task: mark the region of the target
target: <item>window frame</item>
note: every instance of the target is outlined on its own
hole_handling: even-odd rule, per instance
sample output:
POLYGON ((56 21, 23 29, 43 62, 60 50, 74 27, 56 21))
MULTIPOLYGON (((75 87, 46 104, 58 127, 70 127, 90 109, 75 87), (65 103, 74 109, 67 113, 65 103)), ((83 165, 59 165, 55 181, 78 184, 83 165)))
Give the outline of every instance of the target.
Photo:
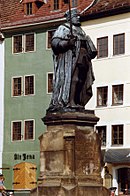
POLYGON ((26 33, 22 36, 24 36, 24 53, 33 52, 37 51, 36 50, 36 33, 32 32, 28 32, 30 33, 26 33), (26 47, 26 37, 27 35, 31 35, 32 33, 34 36, 34 44, 33 48, 35 49, 32 50, 28 50, 27 52, 26 47))
POLYGON ((124 97, 124 84, 114 84, 116 85, 112 85, 112 106, 114 106, 123 105, 124 97), (116 99, 119 99, 116 101, 114 101, 115 99, 114 93, 116 95, 116 99), (122 91, 119 90, 120 87, 122 87, 122 91), (118 91, 117 91, 113 88, 118 88, 118 91), (122 97, 122 100, 120 99, 117 97, 122 97), (120 96, 118 95, 121 94, 120 96), (121 102, 119 101, 121 100, 121 102))
POLYGON ((23 77, 21 76, 16 76, 12 77, 12 83, 11 81, 12 86, 11 84, 12 91, 11 89, 12 95, 12 97, 21 97, 23 93, 23 77), (19 79, 17 78, 21 78, 21 94, 17 95, 14 95, 14 79, 19 79))
MULTIPOLYGON (((58 4, 60 5, 55 7, 55 3, 56 4, 54 1, 56 0, 51 0, 51 8, 53 11, 57 11, 61 10, 64 5, 64 4, 68 4, 67 1, 62 2, 64 1, 61 0, 57 0, 60 2, 58 4)), ((73 7, 78 7, 79 3, 80 3, 79 0, 73 0, 73 2, 70 2, 70 6, 73 7)))
POLYGON ((33 74, 29 74, 31 75, 24 75, 24 96, 34 96, 35 94, 35 75, 33 74), (26 94, 26 77, 33 77, 33 93, 31 94, 26 94))
POLYGON ((14 142, 21 142, 23 138, 22 131, 22 127, 23 129, 22 124, 22 120, 14 120, 16 121, 11 121, 11 141, 14 142), (14 135, 13 132, 14 134, 13 125, 15 123, 16 123, 19 122, 21 123, 21 132, 20 136, 21 134, 21 139, 17 140, 12 139, 14 138, 13 135, 14 135))
POLYGON ((103 36, 105 37, 101 37, 97 38, 97 52, 98 50, 97 55, 97 59, 107 58, 108 56, 109 47, 108 36, 103 36), (106 40, 107 44, 106 46, 104 42, 106 42, 102 40, 106 40), (98 42, 101 41, 101 43, 98 42), (99 49, 100 47, 100 51, 99 49), (104 52, 105 51, 107 52, 104 52))
POLYGON ((53 30, 48 30, 46 33, 46 48, 47 50, 51 50, 51 40, 53 36, 56 29, 51 29, 53 30), (50 37, 49 35, 50 31, 52 35, 50 37))
POLYGON ((113 56, 122 55, 126 54, 125 53, 125 33, 121 33, 117 34, 114 34, 113 37, 113 56), (121 42, 121 38, 118 37, 123 35, 123 39, 124 38, 122 43, 121 42), (115 39, 116 39, 117 36, 118 40, 117 43, 115 39), (121 47, 119 46, 123 43, 123 47, 121 47), (123 52, 120 51, 123 50, 123 52))
POLYGON ((63 5, 64 5, 62 0, 51 0, 51 9, 52 11, 56 12, 62 9, 63 5), (54 1, 57 1, 57 2, 54 1), (59 1, 59 2, 58 1, 59 1), (57 3, 58 2, 58 3, 57 3))
POLYGON ((53 9, 56 11, 60 9, 60 0, 53 0, 53 9))
POLYGON ((36 50, 36 33, 34 32, 27 32, 29 33, 21 34, 17 34, 12 36, 12 54, 17 54, 26 53, 35 52, 36 50), (32 50, 26 51, 26 35, 31 35, 29 34, 34 34, 34 50, 32 50), (18 37, 16 36, 21 36, 22 38, 22 51, 20 52, 14 52, 14 37, 18 37))
MULTIPOLYGON (((97 107, 107 107, 108 105, 108 86, 99 86, 101 87, 97 87, 97 107), (105 97, 104 99, 105 93, 102 93, 102 91, 100 92, 101 88, 102 89, 106 89, 107 94, 106 92, 106 99, 105 97), (101 97, 99 100, 99 95, 101 97), (101 104, 98 103, 102 102, 101 103, 101 104), (106 102, 106 104, 103 103, 106 102), (105 102, 105 100, 106 100, 106 101, 105 102)), ((105 90, 103 90, 103 91, 104 91, 105 90)))
POLYGON ((34 96, 35 94, 35 75, 34 74, 30 74, 30 75, 18 76, 13 76, 11 80, 12 80, 11 83, 11 97, 15 97, 28 96, 34 96), (31 76, 33 77, 33 93, 31 94, 26 94, 25 90, 26 88, 25 84, 26 78, 26 77, 30 77, 31 76), (15 95, 13 94, 14 90, 14 79, 18 79, 16 78, 21 78, 21 94, 19 95, 15 95))
POLYGON ((16 34, 18 35, 13 35, 12 38, 12 53, 15 54, 23 53, 23 34, 16 34), (16 47, 14 46, 15 44, 14 40, 15 42, 14 38, 17 37, 20 36, 22 37, 22 50, 19 52, 14 52, 15 49, 14 48, 16 47))
POLYGON ((35 120, 33 119, 25 119, 24 122, 24 141, 30 141, 35 140, 35 120), (26 122, 28 122, 31 121, 33 122, 33 138, 31 139, 26 139, 26 122))
POLYGON ((46 82, 47 80, 46 85, 47 83, 46 88, 47 95, 48 94, 52 94, 53 90, 53 81, 54 73, 52 72, 47 72, 46 77, 46 82), (49 74, 53 75, 52 80, 52 91, 49 91, 49 74))
POLYGON ((96 126, 96 130, 97 130, 101 141, 101 145, 102 147, 106 147, 107 145, 107 126, 105 125, 101 125, 103 126, 96 126), (101 133, 101 131, 105 131, 105 135, 104 133, 101 133), (105 128, 105 129, 104 130, 104 128, 105 128), (105 138, 104 139, 104 137, 105 137, 105 138), (103 144, 104 143, 106 144, 103 144))
POLYGON ((78 7, 78 2, 79 4, 78 0, 74 0, 76 1, 72 1, 71 4, 72 4, 71 7, 78 7))
POLYGON ((30 16, 33 15, 33 2, 28 2, 26 3, 25 4, 25 12, 26 16, 30 16), (31 4, 31 8, 30 6, 31 4))
POLYGON ((111 138, 112 146, 123 146, 124 144, 124 125, 122 124, 115 124, 117 125, 113 125, 111 126, 112 130, 112 137, 111 138), (116 128, 117 126, 118 130, 116 131, 118 131, 117 135, 118 135, 116 139, 115 137, 114 130, 114 126, 116 128), (120 139, 120 134, 119 132, 122 131, 122 138, 120 139), (114 140, 117 140, 117 143, 114 142, 114 140), (123 140, 122 141, 122 143, 120 143, 120 140, 123 140), (120 126, 122 129, 123 130, 120 130, 120 126))

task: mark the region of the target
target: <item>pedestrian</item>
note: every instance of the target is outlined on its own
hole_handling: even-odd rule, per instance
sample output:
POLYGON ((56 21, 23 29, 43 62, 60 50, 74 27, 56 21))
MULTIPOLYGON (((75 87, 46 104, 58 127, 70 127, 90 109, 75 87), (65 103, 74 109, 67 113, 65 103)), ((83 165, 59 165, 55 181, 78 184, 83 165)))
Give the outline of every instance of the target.
POLYGON ((0 173, 0 196, 5 196, 6 194, 5 189, 6 191, 5 185, 4 187, 4 182, 5 178, 4 178, 3 174, 0 173))

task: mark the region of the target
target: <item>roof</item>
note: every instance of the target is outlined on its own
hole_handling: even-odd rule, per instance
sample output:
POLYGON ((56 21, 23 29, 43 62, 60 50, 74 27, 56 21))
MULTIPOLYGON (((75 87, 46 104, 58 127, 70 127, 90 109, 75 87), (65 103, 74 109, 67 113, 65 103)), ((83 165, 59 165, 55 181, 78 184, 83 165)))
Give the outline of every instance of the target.
POLYGON ((90 12, 89 14, 100 12, 104 11, 109 10, 109 11, 121 8, 122 9, 124 7, 130 7, 130 0, 99 0, 96 5, 92 7, 90 12))
POLYGON ((98 18, 108 16, 114 15, 122 13, 130 12, 130 0, 98 0, 97 4, 87 11, 83 13, 84 18, 85 16, 85 21, 86 19, 88 20, 94 18, 98 18))
MULTIPOLYGON (((9 28, 25 25, 37 24, 43 22, 48 22, 58 20, 60 20, 64 18, 64 14, 67 9, 68 9, 68 5, 63 3, 62 5, 62 9, 55 11, 52 10, 51 5, 52 0, 48 0, 48 4, 42 3, 43 4, 39 8, 34 15, 26 16, 24 13, 24 5, 23 1, 26 1, 24 0, 10 0, 6 1, 1 1, 1 28, 3 29, 8 27, 9 28)), ((95 5, 87 11, 83 12, 83 17, 90 18, 92 17, 90 16, 98 16, 98 18, 102 12, 102 14, 108 11, 109 15, 111 11, 115 11, 113 12, 116 13, 116 10, 123 10, 123 12, 130 11, 130 0, 98 0, 97 4, 95 5)), ((84 10, 87 7, 94 1, 92 0, 79 0, 79 6, 77 7, 80 12, 84 10)), ((34 0, 37 1, 39 0, 34 0)))
POLYGON ((130 148, 128 149, 110 149, 105 152, 104 161, 104 162, 111 163, 130 163, 130 148))
MULTIPOLYGON (((1 26, 2 28, 16 25, 15 26, 27 24, 38 23, 53 20, 58 20, 62 18, 63 20, 65 11, 68 10, 68 4, 63 3, 62 8, 63 9, 53 11, 51 5, 52 0, 48 0, 47 4, 43 3, 41 5, 34 15, 26 16, 24 13, 24 5, 23 0, 10 0, 6 1, 1 1, 2 3, 1 8, 2 6, 1 17, 1 26)), ((91 0, 87 0, 89 1, 83 0, 79 0, 80 2, 80 6, 77 8, 80 10, 84 9, 87 6, 93 1, 91 0)))

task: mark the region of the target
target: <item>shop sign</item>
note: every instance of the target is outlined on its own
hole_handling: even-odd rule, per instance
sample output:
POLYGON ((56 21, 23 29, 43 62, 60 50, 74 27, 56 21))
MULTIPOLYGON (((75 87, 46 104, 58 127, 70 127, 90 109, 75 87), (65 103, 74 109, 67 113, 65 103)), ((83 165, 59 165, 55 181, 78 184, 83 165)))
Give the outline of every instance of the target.
POLYGON ((31 160, 35 159, 35 155, 33 154, 29 154, 25 153, 21 154, 15 153, 14 156, 14 160, 20 160, 24 161, 31 160))

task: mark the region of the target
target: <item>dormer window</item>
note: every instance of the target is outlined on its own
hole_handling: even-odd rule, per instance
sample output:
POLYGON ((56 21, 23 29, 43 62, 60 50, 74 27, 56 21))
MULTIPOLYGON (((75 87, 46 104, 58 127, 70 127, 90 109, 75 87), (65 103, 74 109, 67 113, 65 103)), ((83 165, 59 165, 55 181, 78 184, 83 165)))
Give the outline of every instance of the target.
POLYGON ((32 2, 28 3, 26 3, 26 15, 32 15, 33 14, 33 10, 32 7, 33 9, 32 2))
MULTIPOLYGON (((51 8, 53 11, 57 11, 62 9, 62 8, 65 4, 69 4, 69 0, 51 0, 51 8)), ((79 0, 74 0, 70 1, 71 8, 72 7, 77 7, 79 3, 79 0)), ((46 2, 46 0, 42 0, 45 2, 46 2)), ((67 7, 69 6, 67 5, 66 5, 67 7)))
POLYGON ((54 0, 54 10, 58 10, 60 6, 59 4, 59 0, 54 0))
POLYGON ((39 8, 44 4, 44 1, 42 0, 25 0, 23 1, 24 5, 24 11, 25 15, 30 16, 36 13, 39 8))
POLYGON ((61 0, 51 0, 51 3, 52 1, 51 7, 53 11, 57 11, 61 9, 63 5, 63 1, 61 0))

